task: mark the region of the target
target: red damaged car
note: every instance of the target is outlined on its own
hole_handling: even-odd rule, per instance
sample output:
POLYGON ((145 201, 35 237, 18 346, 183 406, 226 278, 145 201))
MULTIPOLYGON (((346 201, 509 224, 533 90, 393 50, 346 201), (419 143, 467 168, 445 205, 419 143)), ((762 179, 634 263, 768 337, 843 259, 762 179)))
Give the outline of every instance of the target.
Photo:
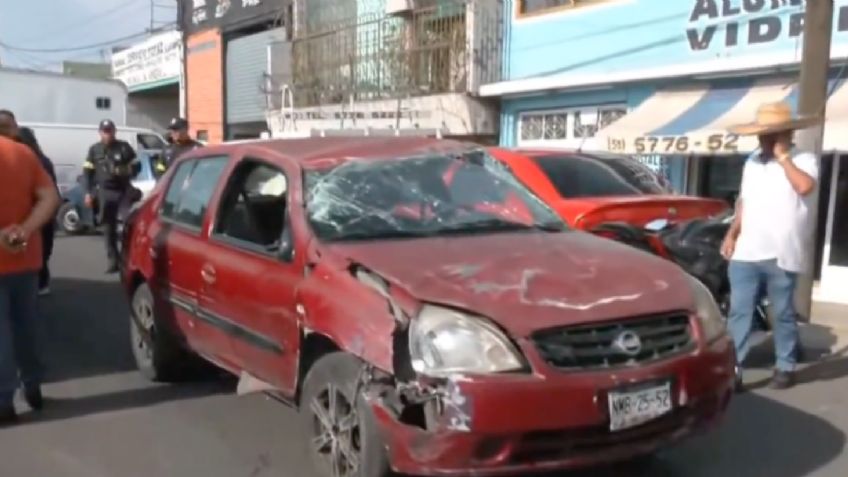
POLYGON ((643 456, 715 423, 729 405, 734 381, 734 351, 709 291, 674 265, 611 241, 573 230, 484 149, 455 141, 418 138, 320 138, 207 147, 182 156, 128 221, 122 279, 131 300, 133 349, 140 371, 154 380, 175 379, 192 356, 199 356, 241 377, 239 388, 265 391, 300 408, 304 444, 322 475, 374 477, 393 472, 432 475, 494 475, 592 465, 643 456))

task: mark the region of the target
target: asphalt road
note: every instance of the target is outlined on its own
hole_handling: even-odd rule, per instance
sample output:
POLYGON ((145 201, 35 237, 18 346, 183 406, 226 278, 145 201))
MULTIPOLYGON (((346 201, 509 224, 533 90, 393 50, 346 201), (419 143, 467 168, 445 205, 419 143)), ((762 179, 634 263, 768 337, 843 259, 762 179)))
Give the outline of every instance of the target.
MULTIPOLYGON (((125 300, 114 278, 103 275, 103 249, 99 237, 59 238, 53 264, 54 274, 53 295, 43 301, 48 327, 49 382, 45 387, 48 408, 40 415, 25 414, 20 426, 0 430, 0 476, 5 477, 305 477, 312 474, 301 450, 295 412, 263 396, 236 397, 234 379, 212 378, 199 382, 171 386, 151 385, 135 373, 129 347, 125 300)), ((760 389, 737 397, 725 422, 718 430, 663 453, 645 475, 664 477, 700 476, 793 477, 843 477, 848 474, 848 456, 844 450, 848 422, 848 358, 838 353, 802 372, 803 385, 781 393, 760 389)), ((808 329, 805 333, 809 349, 816 355, 840 343, 828 330, 808 329)), ((630 470, 623 468, 567 474, 572 477, 633 475, 630 470)), ((763 371, 750 376, 754 385, 768 375, 763 371)), ((768 349, 758 356, 763 365, 768 363, 768 349)))

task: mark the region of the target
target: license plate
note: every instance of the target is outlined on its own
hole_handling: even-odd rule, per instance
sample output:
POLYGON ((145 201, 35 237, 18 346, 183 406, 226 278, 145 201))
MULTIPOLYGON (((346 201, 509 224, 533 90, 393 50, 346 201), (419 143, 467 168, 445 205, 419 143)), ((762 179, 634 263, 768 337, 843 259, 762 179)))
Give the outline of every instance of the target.
POLYGON ((611 391, 608 396, 610 419, 610 431, 617 431, 635 427, 660 417, 671 411, 673 407, 670 381, 659 385, 630 390, 611 391))

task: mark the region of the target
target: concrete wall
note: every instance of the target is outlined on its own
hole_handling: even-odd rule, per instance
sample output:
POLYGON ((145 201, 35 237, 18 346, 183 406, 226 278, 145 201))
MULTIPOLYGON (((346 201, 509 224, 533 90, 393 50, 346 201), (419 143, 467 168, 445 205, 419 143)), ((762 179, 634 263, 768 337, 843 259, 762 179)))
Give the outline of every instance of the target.
POLYGON ((200 131, 207 131, 209 143, 219 143, 223 141, 224 131, 223 104, 223 59, 222 38, 219 30, 213 29, 197 33, 188 38, 186 55, 187 71, 186 85, 187 107, 187 114, 190 125, 191 134, 196 137, 200 131))

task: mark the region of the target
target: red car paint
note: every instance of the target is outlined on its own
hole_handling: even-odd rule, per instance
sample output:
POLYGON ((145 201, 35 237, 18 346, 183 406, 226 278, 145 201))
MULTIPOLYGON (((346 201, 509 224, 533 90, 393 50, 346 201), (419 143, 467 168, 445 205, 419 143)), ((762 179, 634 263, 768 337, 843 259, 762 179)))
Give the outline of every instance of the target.
POLYGON ((492 155, 507 164, 519 179, 559 213, 562 218, 571 226, 582 230, 590 230, 601 223, 610 222, 624 222, 641 227, 654 220, 664 218, 672 222, 716 215, 728 209, 728 205, 720 200, 688 196, 670 195, 640 195, 567 198, 562 196, 546 173, 534 160, 538 158, 553 158, 564 161, 575 160, 579 156, 594 157, 592 153, 559 150, 527 149, 508 150, 500 148, 491 148, 492 155))
MULTIPOLYGON (((396 359, 407 351, 395 348, 393 337, 401 326, 394 311, 413 318, 426 302, 452 307, 490 318, 515 343, 529 366, 528 372, 490 375, 457 375, 438 383, 452 394, 434 428, 425 429, 404 422, 378 394, 366 393, 394 469, 405 473, 441 475, 490 475, 580 466, 643 454, 716 422, 728 405, 734 377, 733 349, 726 334, 707 344, 693 309, 692 293, 682 272, 671 263, 580 232, 512 232, 390 240, 324 243, 317 239, 305 212, 303 171, 352 161, 370 161, 467 151, 470 146, 452 141, 417 138, 324 138, 215 146, 189 152, 172 167, 129 223, 123 282, 130 295, 142 282, 150 285, 165 323, 183 338, 190 349, 235 374, 247 371, 295 402, 305 371, 301 365, 308 338, 318 335, 384 373, 397 374, 396 359), (552 328, 635 319, 671 312, 685 315, 694 340, 691 349, 648 364, 582 372, 557 369, 543 359, 533 341, 535 333, 552 328), (288 262, 236 247, 212 234, 226 183, 242 162, 255 159, 279 169, 288 176, 287 207, 294 253, 288 262), (228 162, 208 201, 200 228, 185 227, 159 217, 166 193, 180 165, 197 160, 199 164, 223 157, 228 162), (615 387, 670 378, 675 411, 651 423, 618 433, 608 432, 607 393, 615 387), (387 292, 377 292, 351 272, 358 266, 386 281, 387 292), (464 428, 452 422, 457 412, 468 419, 464 428)), ((431 378, 415 376, 419 386, 436 386, 431 378)), ((545 184, 536 184, 537 194, 545 197, 545 184)), ((515 153, 495 150, 500 158, 515 153)))

